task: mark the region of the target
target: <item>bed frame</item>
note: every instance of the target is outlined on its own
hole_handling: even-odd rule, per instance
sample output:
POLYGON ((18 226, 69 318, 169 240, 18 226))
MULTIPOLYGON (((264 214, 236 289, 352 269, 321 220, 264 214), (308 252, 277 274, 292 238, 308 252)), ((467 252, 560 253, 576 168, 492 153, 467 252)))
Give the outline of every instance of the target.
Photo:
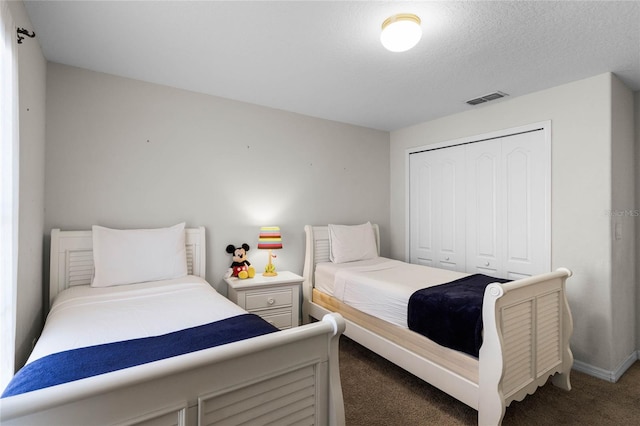
MULTIPOLYGON (((266 424, 272 421, 292 423, 344 425, 345 421, 338 362, 338 340, 346 325, 341 316, 332 314, 315 323, 138 366, 6 398, 0 400, 0 424, 5 425, 65 424, 70 425, 134 425, 233 425, 243 423, 266 424)), ((92 240, 91 231, 66 231, 53 230, 51 238, 51 260, 50 301, 64 288, 89 283, 93 271, 92 240)), ((189 273, 205 277, 205 229, 201 227, 185 230, 189 273)))
MULTIPOLYGON (((569 341, 573 328, 572 319, 565 293, 565 279, 572 275, 570 270, 561 267, 556 271, 503 284, 493 283, 486 288, 483 301, 484 338, 478 358, 445 348, 416 333, 362 313, 314 289, 315 264, 329 261, 328 226, 307 226, 303 291, 303 320, 317 319, 331 312, 341 312, 347 323, 345 335, 478 411, 478 425, 501 425, 507 406, 514 400, 519 401, 546 383, 549 377, 556 386, 570 391, 570 372, 573 362, 569 341)), ((379 230, 377 224, 373 226, 379 250, 379 230)))

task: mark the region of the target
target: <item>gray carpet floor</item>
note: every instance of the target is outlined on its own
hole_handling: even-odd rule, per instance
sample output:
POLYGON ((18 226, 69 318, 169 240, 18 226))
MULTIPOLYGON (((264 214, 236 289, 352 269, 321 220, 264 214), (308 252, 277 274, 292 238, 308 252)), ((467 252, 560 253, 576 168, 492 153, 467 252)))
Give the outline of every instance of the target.
MULTIPOLYGON (((459 401, 419 379, 342 335, 340 345, 340 367, 345 406, 347 426, 403 425, 477 425, 477 412, 459 401)), ((571 377, 572 390, 567 393, 549 383, 520 402, 513 402, 507 409, 502 425, 640 425, 640 361, 636 363, 614 384, 573 370, 571 377)))

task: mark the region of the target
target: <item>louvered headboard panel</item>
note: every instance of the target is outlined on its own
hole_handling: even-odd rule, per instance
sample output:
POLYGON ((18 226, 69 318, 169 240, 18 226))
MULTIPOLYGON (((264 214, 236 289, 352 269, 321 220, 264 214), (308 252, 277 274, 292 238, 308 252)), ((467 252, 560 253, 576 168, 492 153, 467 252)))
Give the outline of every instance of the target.
POLYGON ((313 264, 330 261, 330 244, 328 232, 328 227, 324 226, 317 226, 313 228, 313 241, 314 249, 313 251, 314 255, 313 264))
MULTIPOLYGON (((58 229, 53 229, 51 235, 50 280, 50 292, 49 297, 50 305, 58 293, 68 287, 90 284, 94 271, 92 243, 92 231, 62 231, 58 229)), ((205 231, 204 227, 185 229, 188 273, 205 278, 206 268, 206 258, 205 231)))

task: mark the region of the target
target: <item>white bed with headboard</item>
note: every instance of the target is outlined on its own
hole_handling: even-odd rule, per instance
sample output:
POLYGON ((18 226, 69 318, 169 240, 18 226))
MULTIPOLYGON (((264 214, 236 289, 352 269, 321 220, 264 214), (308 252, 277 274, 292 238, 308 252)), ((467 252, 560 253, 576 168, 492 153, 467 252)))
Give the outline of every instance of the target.
MULTIPOLYGON (((337 296, 324 293, 316 287, 316 281, 323 278, 316 273, 318 264, 332 263, 332 242, 329 237, 329 226, 307 226, 303 291, 303 319, 320 318, 330 312, 340 312, 347 322, 345 335, 447 393, 478 411, 478 425, 500 425, 507 406, 513 401, 519 401, 546 383, 549 376, 556 386, 567 390, 571 389, 569 377, 573 361, 569 341, 573 328, 571 315, 565 294, 565 280, 572 274, 568 269, 560 268, 556 271, 502 284, 493 282, 485 288, 480 313, 483 324, 482 344, 477 357, 442 346, 405 327, 382 320, 375 314, 369 314, 346 303, 337 296)), ((350 290, 351 294, 364 294, 363 306, 372 306, 374 299, 373 292, 387 283, 386 277, 393 273, 378 265, 373 273, 370 265, 380 253, 379 228, 372 224, 373 246, 361 260, 349 262, 360 257, 363 238, 349 230, 350 235, 357 235, 359 242, 350 248, 340 248, 347 255, 344 264, 357 272, 348 271, 350 283, 362 280, 368 283, 372 275, 385 277, 373 282, 374 286, 359 292, 350 290), (360 277, 362 270, 366 270, 365 277, 360 277)), ((387 284, 395 288, 380 299, 383 310, 395 301, 392 297, 404 283, 394 277, 387 284)), ((408 269, 423 268, 427 282, 433 273, 445 276, 450 272, 416 265, 404 264, 408 269)), ((406 276, 399 272, 398 277, 406 276)))
MULTIPOLYGON (((288 330, 277 331, 129 367, 0 398, 0 423, 4 425, 64 424, 69 425, 138 424, 177 425, 231 424, 305 421, 310 424, 344 425, 344 412, 338 366, 338 339, 345 327, 341 315, 329 315, 319 322, 288 330)), ((157 280, 114 284, 122 271, 103 271, 102 264, 108 244, 99 244, 102 256, 96 266, 94 256, 95 226, 93 231, 52 231, 50 291, 51 311, 41 337, 25 367, 33 366, 50 354, 54 356, 106 344, 127 342, 182 332, 183 328, 195 328, 226 320, 245 316, 246 312, 219 294, 205 281, 205 231, 204 227, 184 229, 178 248, 186 258, 186 276, 165 278, 163 271, 157 280)), ((139 253, 130 260, 122 259, 124 271, 130 266, 143 265, 152 257, 139 253)))

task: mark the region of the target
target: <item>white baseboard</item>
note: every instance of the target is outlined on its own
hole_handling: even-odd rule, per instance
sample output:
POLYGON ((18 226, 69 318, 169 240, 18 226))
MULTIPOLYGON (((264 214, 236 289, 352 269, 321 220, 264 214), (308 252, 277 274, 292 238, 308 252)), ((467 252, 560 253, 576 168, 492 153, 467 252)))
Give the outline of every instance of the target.
POLYGON ((605 370, 580 361, 574 360, 573 369, 581 372, 613 383, 617 382, 624 373, 636 360, 640 359, 640 355, 639 351, 634 351, 614 370, 605 370))

